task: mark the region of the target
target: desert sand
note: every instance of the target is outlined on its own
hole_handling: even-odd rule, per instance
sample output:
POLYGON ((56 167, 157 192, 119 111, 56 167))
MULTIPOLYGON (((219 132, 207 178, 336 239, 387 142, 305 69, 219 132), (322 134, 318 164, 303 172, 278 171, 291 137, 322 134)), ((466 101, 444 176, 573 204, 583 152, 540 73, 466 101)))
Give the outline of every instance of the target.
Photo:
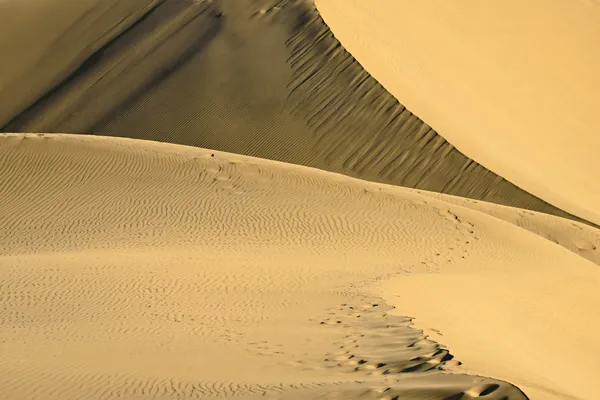
POLYGON ((515 19, 499 1, 473 6, 382 1, 378 7, 355 1, 305 0, 152 0, 84 2, 0 1, 0 54, 10 63, 0 63, 0 180, 0 399, 206 399, 210 398, 515 400, 528 399, 598 399, 600 276, 600 238, 597 183, 592 179, 599 148, 590 106, 596 82, 587 69, 596 57, 584 52, 594 45, 595 3, 548 3, 540 22, 527 23, 535 3, 519 6, 528 10, 515 19), (532 32, 546 32, 551 21, 564 30, 533 41, 532 32), (509 62, 507 44, 526 61, 509 62), (438 38, 447 37, 457 48, 450 52, 438 38), (508 95, 513 89, 541 100, 508 95), (539 71, 539 80, 527 86, 526 78, 539 71), (558 41, 556 54, 547 47, 552 38, 558 41), (555 57, 545 70, 543 56, 555 57))
POLYGON ((321 15, 336 36, 370 74, 403 103, 466 155, 527 191, 563 209, 596 223, 600 223, 600 182, 592 171, 600 171, 600 122, 597 111, 600 99, 600 3, 596 0, 565 1, 561 0, 495 0, 482 2, 433 0, 427 1, 383 0, 375 3, 359 0, 315 0, 321 15))
POLYGON ((597 244, 600 234, 596 229, 564 219, 505 207, 496 212, 539 227, 538 235, 493 215, 497 205, 478 203, 478 208, 454 198, 365 181, 315 169, 191 147, 129 139, 73 135, 13 135, 0 136, 1 239, 1 338, 0 385, 5 398, 203 398, 232 395, 313 398, 460 398, 475 398, 483 392, 486 398, 525 398, 513 383, 533 398, 595 398, 598 394, 595 361, 600 348, 592 332, 598 329, 600 266, 543 237, 543 226, 567 232, 575 225, 594 234, 597 244), (444 336, 425 331, 418 328, 435 328, 444 336))
MULTIPOLYGON (((9 0, 0 14, 0 55, 11 62, 0 65, 0 132, 47 133, 52 132, 120 136, 190 145, 314 167, 367 180, 456 195, 588 221, 588 216, 572 215, 516 186, 481 164, 486 157, 466 156, 404 104, 402 93, 389 92, 361 66, 363 54, 357 60, 341 44, 323 20, 311 0, 178 0, 92 1, 71 8, 72 0, 31 0, 26 3, 9 0), (28 32, 23 26, 36 27, 28 32)), ((378 54, 387 64, 390 57, 378 54)), ((327 4, 316 4, 328 11, 327 4)), ((417 65, 419 60, 405 61, 417 65)))

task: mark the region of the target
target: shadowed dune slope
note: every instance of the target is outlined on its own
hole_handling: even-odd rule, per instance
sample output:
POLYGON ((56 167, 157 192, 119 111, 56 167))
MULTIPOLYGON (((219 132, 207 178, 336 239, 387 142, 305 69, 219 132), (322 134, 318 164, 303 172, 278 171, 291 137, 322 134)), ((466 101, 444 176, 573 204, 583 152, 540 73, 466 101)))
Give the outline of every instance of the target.
POLYGON ((15 62, 2 64, 0 71, 7 77, 0 80, 0 132, 59 132, 122 136, 191 145, 305 165, 369 180, 445 193, 576 218, 524 191, 465 156, 389 94, 336 40, 310 1, 225 0, 203 1, 194 0, 110 2, 96 1, 68 15, 61 14, 67 0, 58 0, 36 9, 33 2, 10 2, 0 14, 3 22, 19 15, 21 26, 28 25, 36 34, 22 32, 12 25, 2 25, 0 47, 3 56, 15 62), (73 20, 54 24, 38 22, 56 14, 73 20), (11 32, 18 32, 21 39, 15 43, 11 32))

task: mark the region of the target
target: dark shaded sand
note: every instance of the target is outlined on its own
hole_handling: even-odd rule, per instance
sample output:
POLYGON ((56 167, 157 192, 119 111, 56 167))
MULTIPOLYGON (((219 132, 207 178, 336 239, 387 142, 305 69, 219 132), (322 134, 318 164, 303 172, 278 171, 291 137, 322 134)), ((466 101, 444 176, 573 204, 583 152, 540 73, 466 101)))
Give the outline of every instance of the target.
POLYGON ((310 166, 368 180, 411 187, 529 209, 580 220, 530 194, 469 159, 390 95, 336 40, 310 1, 184 0, 92 1, 72 7, 70 0, 11 2, 1 4, 0 52, 9 62, 0 67, 0 132, 58 132, 121 136, 191 145, 310 166))

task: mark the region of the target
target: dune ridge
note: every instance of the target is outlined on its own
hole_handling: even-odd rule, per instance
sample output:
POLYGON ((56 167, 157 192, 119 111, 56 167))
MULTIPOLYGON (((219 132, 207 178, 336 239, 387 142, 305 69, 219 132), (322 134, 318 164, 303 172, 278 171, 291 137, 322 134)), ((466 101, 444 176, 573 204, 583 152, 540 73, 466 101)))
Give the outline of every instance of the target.
MULTIPOLYGON (((484 212, 500 206, 482 203, 475 210, 408 189, 364 181, 315 169, 205 149, 130 139, 76 135, 0 135, 0 228, 1 335, 0 385, 6 398, 112 398, 119 396, 142 398, 205 398, 225 396, 292 398, 448 398, 524 399, 531 393, 561 393, 580 398, 594 398, 593 357, 600 352, 588 331, 595 329, 594 311, 600 302, 594 286, 600 282, 598 266, 548 240, 484 212), (419 285, 460 278, 464 285, 504 273, 520 284, 513 289, 501 278, 486 282, 489 297, 479 295, 477 304, 505 323, 502 342, 478 325, 459 296, 445 304, 458 304, 456 309, 439 309, 443 314, 465 308, 452 322, 436 321, 444 337, 419 324, 436 317, 414 307, 418 289, 439 303, 439 297, 419 285), (548 303, 518 330, 511 318, 519 314, 498 305, 497 292, 521 298, 525 305, 534 300, 548 303), (558 324, 556 314, 570 309, 568 327, 558 324), (562 355, 560 364, 550 362, 554 354, 543 351, 549 345, 562 355), (551 327, 544 340, 532 341, 541 326, 551 327), (479 358, 464 350, 464 341, 475 343, 479 358), (557 279, 570 281, 569 289, 553 289, 557 279), (499 354, 491 343, 506 343, 510 351, 499 354), (398 299, 398 288, 412 297, 398 299)), ((531 225, 550 217, 542 214, 523 215, 531 225)), ((555 219, 553 229, 571 226, 572 220, 555 219)))
POLYGON ((406 186, 525 208, 581 220, 520 189, 461 153, 429 126, 409 111, 368 74, 335 38, 311 1, 236 1, 232 0, 198 1, 160 1, 140 0, 140 13, 127 15, 138 18, 118 34, 108 37, 91 52, 82 52, 79 48, 87 48, 85 39, 65 32, 60 46, 41 56, 36 67, 45 71, 51 59, 82 60, 77 68, 67 65, 60 67, 71 73, 46 77, 40 85, 47 92, 34 98, 27 92, 17 90, 33 72, 25 72, 15 84, 0 86, 2 109, 14 111, 0 119, 1 132, 59 132, 122 136, 191 145, 309 166, 373 181, 406 186))
POLYGON ((600 224, 600 184, 588 171, 600 169, 598 162, 600 121, 597 114, 597 105, 600 101, 600 80, 596 71, 600 68, 600 11, 597 2, 579 1, 574 2, 535 0, 525 3, 513 0, 474 3, 468 0, 415 2, 382 0, 375 5, 359 0, 316 0, 317 7, 340 41, 385 88, 462 152, 518 186, 564 210, 600 224))
MULTIPOLYGON (((35 399, 204 398, 522 400, 600 399, 596 362, 600 347, 593 333, 600 329, 600 230, 581 208, 575 216, 526 191, 536 185, 520 188, 462 153, 404 105, 401 91, 388 92, 361 64, 335 37, 312 0, 153 0, 68 2, 0 2, 0 55, 13 62, 0 65, 0 133, 0 145, 0 393, 8 400, 35 399)), ((484 153, 473 152, 473 157, 488 166, 484 153)))

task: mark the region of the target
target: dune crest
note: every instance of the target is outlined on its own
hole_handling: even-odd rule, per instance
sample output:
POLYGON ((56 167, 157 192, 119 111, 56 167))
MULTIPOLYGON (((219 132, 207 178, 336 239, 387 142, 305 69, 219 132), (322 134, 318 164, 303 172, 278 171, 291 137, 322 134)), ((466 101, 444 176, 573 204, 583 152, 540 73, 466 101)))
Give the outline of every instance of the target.
POLYGON ((443 1, 379 1, 376 5, 360 0, 316 0, 317 7, 337 38, 382 85, 464 154, 525 190, 564 210, 595 223, 600 224, 600 182, 591 171, 599 170, 600 126, 597 110, 600 99, 600 9, 595 1, 532 0, 525 3, 517 0, 474 2, 469 0, 443 1))
MULTIPOLYGON (((139 0, 139 8, 134 12, 121 2, 98 16, 84 36, 80 34, 81 26, 76 11, 70 16, 75 21, 61 34, 60 39, 42 47, 30 45, 32 38, 24 36, 18 47, 8 47, 3 56, 15 60, 13 68, 21 73, 8 82, 0 82, 0 132, 55 132, 121 136, 197 146, 309 166, 368 180, 457 195, 579 219, 521 189, 464 155, 374 80, 334 36, 310 0, 265 0, 163 1, 139 0), (35 68, 20 66, 32 58, 36 54, 35 68), (115 28, 119 15, 123 15, 124 22, 115 28), (25 58, 22 49, 29 49, 25 58)), ((64 20, 62 3, 70 0, 57 0, 27 14, 32 22, 58 12, 64 20)), ((17 2, 12 2, 1 18, 9 20, 22 11, 17 2)), ((56 36, 57 27, 38 24, 39 35, 56 36)), ((0 32, 5 38, 13 37, 14 28, 9 25, 0 32)), ((90 3, 91 10, 105 7, 104 2, 90 3)))

